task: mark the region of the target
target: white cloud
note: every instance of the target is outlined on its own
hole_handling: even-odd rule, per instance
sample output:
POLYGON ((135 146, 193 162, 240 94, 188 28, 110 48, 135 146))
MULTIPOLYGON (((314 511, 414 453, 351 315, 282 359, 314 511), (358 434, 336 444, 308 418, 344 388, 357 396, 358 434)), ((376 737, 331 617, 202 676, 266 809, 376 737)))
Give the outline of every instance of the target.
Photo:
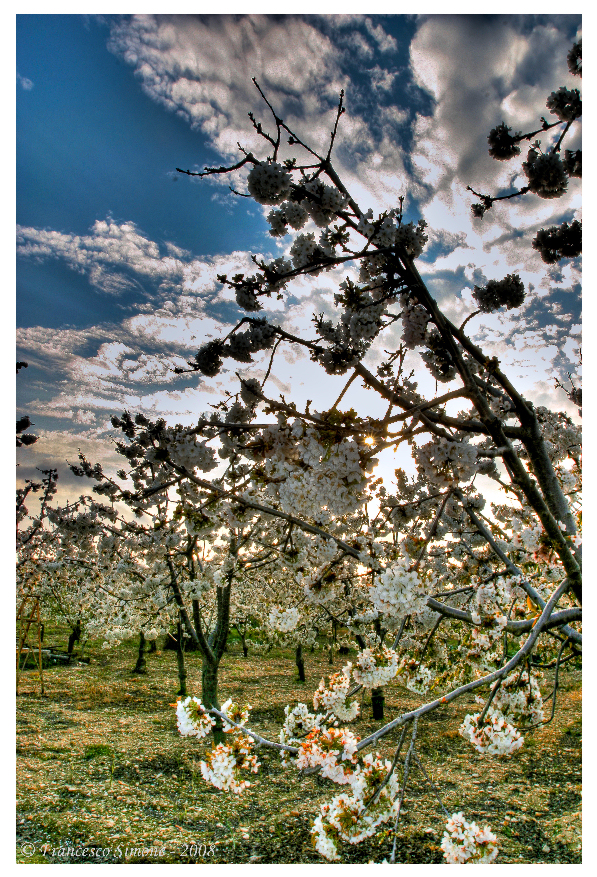
POLYGON ((381 24, 374 25, 370 18, 366 18, 364 23, 367 30, 370 35, 375 41, 382 52, 392 52, 397 50, 397 42, 393 37, 385 32, 381 24))
POLYGON ((323 106, 333 104, 344 81, 340 76, 335 60, 335 47, 321 32, 300 18, 256 15, 233 16, 217 15, 208 17, 158 15, 133 15, 118 22, 112 29, 109 48, 133 67, 146 92, 155 100, 181 115, 194 127, 203 131, 224 156, 237 155, 237 140, 263 150, 263 141, 247 125, 246 114, 259 100, 251 80, 254 76, 288 122, 296 121, 292 108, 307 94, 314 102, 313 110, 319 114, 323 106))
POLYGON ((119 223, 109 218, 105 220, 97 220, 92 227, 89 235, 78 235, 49 230, 17 226, 17 254, 25 258, 41 261, 51 258, 63 259, 72 269, 87 275, 91 283, 102 291, 117 294, 135 285, 135 281, 121 272, 125 269, 132 269, 138 275, 160 281, 181 281, 188 266, 170 253, 174 252, 171 244, 168 255, 161 255, 157 244, 143 236, 132 221, 119 223))
MULTIPOLYGON (((535 197, 494 206, 482 222, 472 221, 467 183, 490 193, 509 184, 521 162, 497 163, 487 155, 487 133, 501 118, 522 129, 546 113, 545 100, 550 90, 569 80, 565 62, 568 45, 557 27, 538 25, 529 36, 518 33, 515 18, 499 18, 486 28, 466 16, 422 18, 410 50, 414 80, 434 96, 433 114, 415 119, 414 179, 409 174, 403 144, 395 132, 402 126, 408 135, 408 113, 398 105, 379 108, 380 134, 373 136, 369 119, 350 109, 341 120, 337 151, 340 174, 363 209, 395 207, 400 195, 418 199, 430 227, 428 251, 440 253, 418 267, 450 318, 459 323, 473 310, 472 286, 517 270, 532 292, 523 311, 477 318, 468 327, 530 398, 575 413, 562 391, 554 388, 550 375, 565 360, 573 363, 577 341, 569 338, 570 316, 559 298, 550 316, 539 309, 557 290, 571 290, 579 278, 574 264, 549 272, 530 246, 530 237, 553 214, 554 204, 535 197)), ((198 377, 173 379, 171 366, 191 357, 205 339, 218 336, 232 324, 221 315, 234 296, 218 286, 216 274, 255 271, 245 251, 200 260, 171 242, 152 242, 134 223, 98 220, 86 236, 20 227, 17 250, 24 259, 60 259, 102 291, 114 295, 141 287, 145 299, 120 324, 51 331, 41 326, 19 330, 19 344, 30 363, 61 381, 51 395, 40 390, 28 409, 31 416, 56 416, 70 426, 61 433, 55 455, 84 436, 93 441, 110 429, 108 415, 127 409, 191 423, 223 389, 236 388, 233 372, 264 377, 268 353, 249 367, 228 361, 221 377, 207 382, 198 377)), ((121 18, 112 30, 110 48, 133 67, 147 94, 200 130, 224 157, 237 156, 237 140, 264 155, 263 142, 247 123, 246 112, 260 105, 250 77, 255 75, 279 113, 316 147, 326 144, 339 90, 351 86, 339 63, 338 45, 305 19, 270 16, 212 17, 143 15, 121 18)), ((321 369, 284 343, 267 386, 270 392, 290 393, 299 406, 311 397, 320 410, 332 404, 347 379, 321 377, 321 369)), ((293 283, 289 303, 268 303, 269 312, 286 327, 312 336, 311 316, 318 312, 333 316, 332 295, 343 272, 336 271, 293 283)), ((371 58, 373 45, 389 55, 396 47, 391 36, 365 16, 332 16, 337 33, 358 20, 371 42, 355 32, 353 50, 371 58)), ((384 96, 394 85, 396 73, 376 66, 368 70, 373 89, 384 96)), ((372 395, 354 385, 346 402, 372 412, 372 395)), ((562 211, 577 207, 576 182, 557 204, 562 211)), ((420 390, 434 392, 433 380, 416 358, 420 390)), ((399 343, 401 329, 398 324, 375 350, 399 343)))
POLYGON ((34 84, 32 80, 26 77, 23 77, 18 71, 16 75, 17 82, 23 90, 28 91, 32 90, 34 88, 34 84))
MULTIPOLYGON (((350 184, 366 176, 365 187, 372 187, 365 204, 366 210, 372 200, 381 209, 391 205, 386 202, 404 189, 403 148, 393 131, 408 118, 404 110, 392 106, 379 108, 379 120, 385 130, 380 142, 372 135, 370 106, 360 115, 350 98, 364 88, 343 71, 350 70, 366 77, 374 90, 384 91, 392 87, 396 73, 383 72, 377 64, 370 68, 374 46, 389 56, 396 48, 395 40, 380 25, 361 15, 320 15, 337 39, 326 36, 310 19, 297 16, 219 15, 201 18, 195 16, 137 15, 121 19, 113 26, 108 47, 132 66, 148 96, 185 118, 193 128, 198 128, 227 162, 239 157, 238 142, 261 158, 272 151, 246 120, 251 109, 267 131, 275 129, 271 115, 250 80, 255 77, 278 114, 300 136, 308 137, 309 145, 322 151, 326 148, 340 90, 345 89, 347 110, 341 121, 335 159, 338 172, 350 184), (372 153, 382 157, 378 170, 386 179, 377 186, 368 171, 372 153)), ((233 174, 233 183, 242 187, 243 171, 233 174)), ((283 137, 280 156, 290 155, 283 137)), ((217 187, 231 180, 211 179, 217 187)))

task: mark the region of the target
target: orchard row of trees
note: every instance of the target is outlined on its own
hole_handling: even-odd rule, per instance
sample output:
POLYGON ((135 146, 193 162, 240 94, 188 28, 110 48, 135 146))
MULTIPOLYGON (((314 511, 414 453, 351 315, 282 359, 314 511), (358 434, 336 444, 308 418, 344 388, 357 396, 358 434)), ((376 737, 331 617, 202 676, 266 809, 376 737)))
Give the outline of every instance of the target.
MULTIPOLYGON (((226 336, 203 345, 185 369, 209 379, 218 375, 225 361, 264 364, 265 378, 243 377, 191 429, 127 412, 112 419, 123 467, 114 477, 81 455, 72 472, 94 482, 93 496, 57 509, 47 487, 39 513, 19 532, 19 582, 24 589, 35 580, 74 618, 86 614, 88 631, 113 642, 142 630, 147 640, 179 623, 203 659, 201 696, 181 698, 176 709, 180 733, 199 738, 212 734, 214 747, 200 764, 204 778, 218 788, 240 794, 259 767, 255 746, 276 750, 289 770, 321 774, 344 788, 323 808, 312 829, 316 848, 327 860, 339 859, 341 842, 358 843, 384 823, 398 825, 421 725, 429 713, 474 691, 479 707, 464 722, 459 732, 486 756, 509 756, 523 745, 524 734, 553 718, 560 667, 581 655, 580 430, 568 416, 534 404, 517 390, 495 357, 487 356, 464 327, 475 314, 520 308, 527 292, 518 274, 474 288, 476 308, 459 327, 447 318, 415 266, 427 243, 426 222, 407 222, 401 204, 377 216, 362 210, 339 176, 332 157, 345 105, 341 95, 328 147, 321 152, 288 127, 255 82, 270 113, 270 127, 249 114, 265 150, 260 156, 246 150, 234 166, 205 169, 198 177, 245 171, 248 196, 267 208, 272 237, 293 236, 284 256, 270 261, 254 257, 255 273, 218 277, 246 313, 226 336), (359 652, 316 690, 312 704, 288 705, 279 740, 267 740, 250 724, 247 704, 222 702, 217 676, 231 628, 274 630, 297 650, 313 644, 325 621, 348 631, 359 652), (283 348, 305 352, 325 375, 345 375, 345 387, 332 408, 319 412, 268 393, 267 381, 283 348), (312 333, 294 335, 260 312, 268 298, 284 299, 295 279, 345 270, 334 297, 334 319, 315 314, 312 333), (361 740, 347 725, 358 718, 357 690, 369 689, 379 710, 383 687, 393 679, 421 695, 420 707, 382 721, 376 732, 361 740), (416 476, 397 469, 391 486, 374 475, 379 456, 407 443, 413 454, 416 476), (358 381, 384 402, 386 414, 376 419, 347 405, 358 381), (425 399, 407 366, 415 355, 436 381, 436 394, 425 399), (392 762, 380 757, 374 746, 397 728, 401 733, 392 762), (490 482, 504 500, 487 504, 481 489, 490 482), (542 690, 541 666, 555 671, 552 691, 542 690), (383 341, 398 324, 403 332, 396 350, 383 341)), ((582 113, 579 90, 561 87, 546 99, 552 117, 515 134, 503 123, 489 133, 490 154, 498 161, 515 160, 529 143, 521 168, 528 184, 501 196, 474 192, 473 214, 479 219, 499 201, 516 198, 558 199, 581 175, 581 152, 565 149, 567 135, 582 113)), ((498 852, 495 834, 449 811, 442 845, 447 863, 493 862, 498 852)), ((542 228, 530 244, 548 264, 580 255, 580 222, 542 228)), ((581 75, 579 42, 568 55, 570 74, 581 75)), ((570 386, 569 397, 580 405, 580 388, 570 386)))

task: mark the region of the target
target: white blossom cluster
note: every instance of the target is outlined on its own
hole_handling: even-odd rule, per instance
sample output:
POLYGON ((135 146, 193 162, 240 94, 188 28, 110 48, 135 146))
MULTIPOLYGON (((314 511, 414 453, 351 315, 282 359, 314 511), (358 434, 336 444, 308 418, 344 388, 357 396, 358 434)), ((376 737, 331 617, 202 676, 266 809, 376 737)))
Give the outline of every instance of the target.
POLYGON ((338 212, 345 208, 348 202, 348 197, 341 192, 337 188, 326 185, 318 178, 301 181, 302 188, 311 196, 303 200, 301 204, 309 213, 316 225, 323 228, 330 224, 335 218, 338 212))
POLYGON ((425 229, 428 223, 421 219, 416 226, 413 222, 396 224, 395 219, 399 214, 397 210, 392 210, 377 220, 373 219, 373 212, 371 208, 361 216, 356 230, 380 248, 388 248, 396 245, 404 248, 406 254, 412 258, 418 258, 421 254, 428 239, 425 229))
POLYGON ((485 313, 490 313, 503 306, 507 309, 519 308, 524 301, 526 293, 521 279, 518 274, 510 274, 500 280, 489 280, 485 287, 474 286, 473 296, 477 302, 481 311, 485 313))
POLYGON ((385 570, 382 575, 376 576, 374 584, 370 587, 369 596, 374 608, 388 620, 396 621, 407 615, 415 615, 423 611, 427 602, 428 595, 417 571, 408 569, 407 560, 402 559, 392 567, 385 570))
POLYGON ((356 664, 353 668, 353 678, 355 682, 369 689, 385 686, 389 681, 395 677, 398 671, 398 653, 384 646, 383 646, 376 649, 367 648, 361 651, 356 659, 356 664))
POLYGON ((422 305, 415 303, 406 303, 402 312, 402 323, 403 329, 401 339, 407 348, 413 349, 424 344, 427 328, 427 324, 430 318, 426 310, 422 305))
POLYGON ((261 390, 261 383, 257 378, 243 378, 241 384, 240 396, 245 405, 254 406, 258 404, 261 400, 260 396, 261 390))
POLYGON ((291 710, 289 705, 285 707, 285 721, 280 732, 280 741, 282 744, 297 745, 301 743, 301 738, 315 729, 319 729, 324 718, 323 715, 310 713, 307 704, 300 703, 291 710))
POLYGON ((475 627, 471 630, 472 638, 478 648, 485 650, 491 647, 500 636, 507 623, 507 618, 502 608, 504 602, 508 603, 511 598, 511 590, 506 586, 499 587, 501 583, 489 581, 479 585, 475 592, 474 603, 471 609, 471 617, 475 627))
POLYGON ((277 441, 266 464, 267 474, 273 478, 285 480, 279 485, 278 494, 282 508, 286 512, 326 521, 333 515, 341 516, 355 511, 363 502, 362 487, 366 481, 361 467, 359 445, 354 441, 347 439, 328 447, 319 443, 315 430, 304 429, 299 422, 293 430, 295 441, 291 449, 282 441, 277 441), (292 453, 294 458, 292 462, 286 459, 286 453, 292 453), (301 460, 305 468, 294 465, 301 460))
POLYGON ((218 466, 213 448, 207 446, 206 442, 198 441, 195 434, 183 434, 167 429, 165 439, 168 444, 169 456, 173 463, 192 472, 195 468, 205 472, 210 471, 218 466))
MULTIPOLYGON (((492 706, 499 710, 509 722, 519 724, 526 722, 533 724, 538 724, 544 720, 543 700, 538 681, 532 674, 529 681, 529 675, 527 669, 522 672, 515 670, 503 681, 492 701, 492 706)), ((483 699, 477 698, 478 703, 483 699)))
MULTIPOLYGON (((190 582, 188 594, 189 599, 200 599, 209 591, 214 587, 213 574, 211 569, 204 567, 204 572, 197 575, 197 577, 190 582)), ((202 531, 197 528, 192 519, 185 519, 185 526, 189 535, 194 535, 202 531)))
POLYGON ((278 258, 266 264, 268 275, 268 289, 272 291, 277 291, 283 288, 287 282, 286 275, 293 271, 293 267, 291 262, 283 257, 278 258))
POLYGON ((464 817, 463 812, 453 813, 447 823, 441 846, 446 862, 450 864, 488 864, 494 861, 498 853, 497 839, 487 825, 482 829, 473 822, 468 822, 464 817))
POLYGON ((88 623, 87 628, 89 633, 94 633, 103 634, 104 640, 102 644, 102 649, 107 649, 124 641, 133 637, 138 632, 129 627, 117 625, 113 625, 111 629, 103 630, 104 622, 103 618, 97 626, 93 621, 88 623))
POLYGON ((270 212, 267 218, 270 225, 270 234, 275 237, 282 237, 288 232, 288 225, 295 230, 301 230, 310 217, 318 227, 325 228, 335 219, 337 215, 347 204, 348 198, 336 188, 324 184, 319 178, 313 179, 303 178, 300 182, 300 187, 307 196, 297 200, 285 201, 280 204, 279 208, 270 212))
POLYGON ((407 255, 414 259, 419 257, 422 253, 428 238, 425 230, 427 223, 421 219, 415 227, 413 222, 400 225, 396 232, 396 236, 395 240, 396 244, 404 247, 407 255))
MULTIPOLYGON (((483 627, 476 626, 471 629, 471 637, 474 644, 474 648, 469 654, 471 657, 478 656, 482 653, 488 651, 500 639, 503 629, 507 623, 507 618, 504 616, 498 616, 487 619, 483 619, 483 627)), ((481 618, 473 612, 473 622, 477 625, 481 625, 482 621, 481 618)))
POLYGON ((417 666, 411 670, 407 671, 405 675, 405 684, 408 689, 416 693, 425 694, 428 690, 431 684, 433 676, 431 670, 423 664, 417 662, 417 666))
POLYGON ((317 536, 309 541, 306 540, 299 552, 296 562, 299 567, 321 567, 333 561, 338 555, 338 547, 333 539, 325 539, 321 536, 317 536))
POLYGON ((326 729, 314 728, 300 744, 296 764, 297 768, 321 767, 321 775, 339 784, 347 784, 357 758, 357 746, 359 738, 345 728, 333 728, 326 729))
POLYGON ((383 271, 386 265, 386 257, 384 253, 380 253, 362 257, 359 270, 359 283, 369 283, 375 280, 383 271))
POLYGON ((552 92, 548 98, 546 105, 550 112, 556 115, 560 120, 565 122, 572 121, 577 118, 582 114, 582 102, 578 88, 571 90, 561 86, 557 91, 552 92))
POLYGON ((350 661, 341 671, 330 676, 327 688, 323 677, 314 695, 313 701, 314 709, 321 709, 327 712, 332 712, 337 719, 343 722, 353 721, 359 715, 360 709, 357 699, 350 702, 346 700, 350 686, 351 670, 352 666, 350 661))
POLYGON ((477 470, 477 449, 466 441, 449 441, 441 436, 416 449, 415 455, 418 468, 427 481, 443 489, 471 479, 477 470))
POLYGON ((215 721, 205 710, 199 698, 193 697, 188 697, 184 700, 177 700, 176 711, 178 730, 182 736, 195 736, 199 738, 205 737, 210 733, 215 721))
POLYGON ((249 781, 244 779, 241 771, 247 771, 257 773, 260 763, 252 750, 252 739, 238 733, 230 744, 219 744, 207 754, 206 761, 200 761, 200 767, 203 778, 218 789, 229 791, 238 794, 251 785, 249 781))
POLYGON ((239 362, 249 363, 253 360, 251 355, 255 350, 253 340, 250 329, 242 332, 236 332, 229 338, 226 350, 227 355, 239 362))
POLYGON ((543 406, 536 406, 535 411, 540 423, 545 445, 551 461, 555 463, 561 462, 568 457, 570 453, 580 455, 582 443, 582 427, 573 423, 564 415, 553 412, 543 406))
POLYGON ((383 319, 386 309, 386 304, 376 300, 375 296, 366 292, 361 294, 358 303, 346 308, 339 322, 334 324, 331 319, 324 319, 320 316, 314 320, 318 335, 332 347, 322 350, 312 352, 312 358, 321 363, 329 373, 343 373, 350 366, 360 360, 383 326, 383 319))
MULTIPOLYGON (((225 716, 238 725, 244 726, 248 720, 251 708, 249 704, 240 705, 229 698, 221 707, 220 710, 225 716)), ((224 732, 234 732, 237 730, 234 725, 229 724, 224 728, 224 732)))
POLYGON ((558 467, 556 470, 563 492, 567 495, 576 492, 578 489, 578 479, 574 471, 562 467, 558 467))
MULTIPOLYGON (((532 243, 533 248, 539 251, 544 262, 548 264, 553 264, 565 258, 574 258, 580 255, 582 251, 582 225, 580 221, 575 220, 570 223, 565 222, 559 225, 540 229, 532 243)), ((581 170, 576 159, 576 153, 572 154, 566 149, 565 156, 565 165, 569 176, 576 176, 580 174, 581 170)))
POLYGON ((77 512, 64 515, 51 508, 47 508, 47 514, 48 520, 53 524, 57 525, 64 531, 74 536, 91 536, 101 531, 102 523, 97 512, 90 510, 86 512, 77 512))
POLYGON ((285 200, 289 194, 292 181, 290 173, 285 167, 276 162, 256 163, 248 174, 247 184, 250 195, 259 203, 265 205, 276 205, 285 200))
MULTIPOLYGON (((270 225, 270 235, 274 237, 283 237, 287 232, 287 219, 285 213, 282 209, 275 209, 268 214, 267 219, 270 225)), ((306 210, 305 212, 305 218, 307 218, 306 210)))
POLYGON ((510 134, 511 128, 503 122, 495 128, 491 130, 488 136, 489 149, 489 153, 494 159, 502 161, 510 159, 520 154, 520 148, 517 142, 517 138, 521 136, 522 132, 516 132, 515 135, 510 134))
MULTIPOLYGON (((362 235, 368 239, 372 239, 376 231, 376 224, 374 221, 374 216, 372 208, 369 208, 366 213, 362 213, 357 226, 357 231, 362 235)), ((391 215, 389 217, 391 220, 391 215)))
POLYGON ((341 322, 346 326, 348 334, 352 342, 357 343, 361 341, 370 341, 377 335, 382 324, 381 319, 385 309, 385 304, 376 302, 367 294, 363 294, 361 298, 359 309, 355 312, 347 312, 342 315, 341 322))
POLYGON ((523 745, 524 739, 518 730, 506 720, 501 711, 490 706, 485 717, 483 725, 479 728, 478 723, 481 713, 473 714, 467 714, 463 723, 459 729, 459 734, 473 744, 476 750, 482 754, 497 755, 510 755, 523 745))
POLYGON ((500 577, 499 579, 482 582, 478 584, 474 597, 474 605, 473 614, 477 613, 481 616, 484 617, 496 614, 499 610, 500 604, 508 600, 511 594, 511 590, 507 580, 500 577))
POLYGON ((386 779, 391 767, 390 761, 383 761, 376 755, 369 753, 350 775, 348 781, 351 788, 351 794, 343 793, 337 796, 329 803, 324 803, 311 831, 317 851, 330 861, 338 861, 337 842, 340 839, 354 845, 373 835, 377 827, 395 817, 399 806, 398 798, 399 786, 395 771, 391 775, 388 781, 381 791, 376 802, 372 803, 373 795, 386 779))
POLYGON ((298 269, 304 267, 313 261, 316 253, 319 249, 318 244, 315 240, 315 236, 313 232, 308 232, 297 235, 290 249, 290 254, 294 267, 298 269))
POLYGON ((535 525, 525 526, 516 516, 512 521, 513 534, 508 546, 512 549, 523 550, 530 553, 536 553, 539 549, 541 545, 541 536, 544 530, 540 522, 535 525))
POLYGON ((545 154, 540 153, 535 149, 531 148, 528 153, 526 162, 523 163, 522 168, 527 177, 529 190, 541 197, 547 199, 558 198, 566 192, 568 184, 568 177, 559 154, 552 152, 545 154))
POLYGON ((457 374, 457 370, 451 353, 440 333, 434 327, 426 333, 425 342, 425 348, 421 353, 421 357, 433 376, 438 382, 447 383, 453 380, 457 374))
POLYGON ((514 415, 514 406, 510 399, 505 394, 501 394, 498 396, 491 396, 489 399, 489 406, 492 412, 500 418, 500 420, 505 420, 514 415))
POLYGON ((283 205, 283 209, 285 220, 294 230, 299 230, 304 226, 308 219, 308 213, 301 204, 294 202, 287 202, 283 205))
POLYGON ((293 607, 283 610, 279 607, 273 607, 269 615, 269 623, 270 627, 283 633, 291 631, 295 629, 299 620, 299 612, 297 608, 293 607))

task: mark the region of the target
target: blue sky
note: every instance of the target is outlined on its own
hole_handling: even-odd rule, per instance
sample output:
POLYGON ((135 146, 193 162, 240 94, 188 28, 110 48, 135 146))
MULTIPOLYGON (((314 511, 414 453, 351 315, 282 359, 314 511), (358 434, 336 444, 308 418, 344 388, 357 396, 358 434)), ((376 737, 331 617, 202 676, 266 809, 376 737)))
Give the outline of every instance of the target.
MULTIPOLYGON (((342 119, 336 154, 339 171, 363 208, 391 208, 404 193, 408 218, 427 220, 431 238, 419 266, 432 291, 455 319, 470 313, 472 286, 517 270, 531 291, 522 312, 476 319, 469 328, 502 362, 525 392, 540 403, 575 412, 553 384, 552 374, 576 370, 580 299, 580 267, 576 260, 548 270, 529 246, 537 227, 580 215, 580 181, 556 204, 534 197, 493 209, 481 223, 472 220, 466 184, 493 193, 516 184, 521 162, 497 163, 487 155, 487 133, 502 120, 524 131, 546 112, 545 99, 558 86, 581 87, 567 71, 566 53, 580 30, 580 15, 370 15, 93 16, 89 15, 17 15, 17 356, 30 364, 17 378, 18 414, 29 413, 42 440, 20 453, 20 477, 29 477, 37 465, 57 465, 68 488, 65 459, 74 460, 79 446, 95 459, 112 458, 109 417, 125 408, 189 424, 234 381, 233 369, 214 381, 174 376, 171 367, 192 356, 205 338, 228 332, 240 315, 235 303, 216 281, 216 274, 248 269, 250 253, 280 256, 292 240, 271 238, 262 208, 230 193, 224 180, 197 181, 174 173, 176 167, 195 169, 238 160, 237 142, 261 151, 246 114, 250 110, 267 119, 250 78, 255 75, 282 117, 318 147, 327 140, 340 89, 345 88, 347 112, 342 119)), ((271 313, 281 324, 305 329, 313 312, 331 312, 330 301, 339 273, 295 285, 285 303, 273 304, 271 313)), ((321 392, 317 370, 288 350, 275 367, 270 392, 313 398, 322 409, 337 389, 332 378, 321 392)), ((580 148, 580 127, 575 125, 568 148, 580 148)), ((356 388, 352 405, 370 399, 356 388)), ((244 372, 262 376, 262 362, 244 372)))

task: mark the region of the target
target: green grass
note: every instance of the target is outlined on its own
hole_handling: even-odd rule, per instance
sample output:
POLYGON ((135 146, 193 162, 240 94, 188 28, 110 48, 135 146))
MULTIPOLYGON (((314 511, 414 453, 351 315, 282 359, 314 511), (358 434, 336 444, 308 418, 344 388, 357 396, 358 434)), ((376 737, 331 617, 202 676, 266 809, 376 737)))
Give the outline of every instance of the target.
POLYGON ((111 746, 103 744, 95 744, 86 746, 84 756, 87 761, 102 756, 108 756, 112 757, 114 753, 111 746))

